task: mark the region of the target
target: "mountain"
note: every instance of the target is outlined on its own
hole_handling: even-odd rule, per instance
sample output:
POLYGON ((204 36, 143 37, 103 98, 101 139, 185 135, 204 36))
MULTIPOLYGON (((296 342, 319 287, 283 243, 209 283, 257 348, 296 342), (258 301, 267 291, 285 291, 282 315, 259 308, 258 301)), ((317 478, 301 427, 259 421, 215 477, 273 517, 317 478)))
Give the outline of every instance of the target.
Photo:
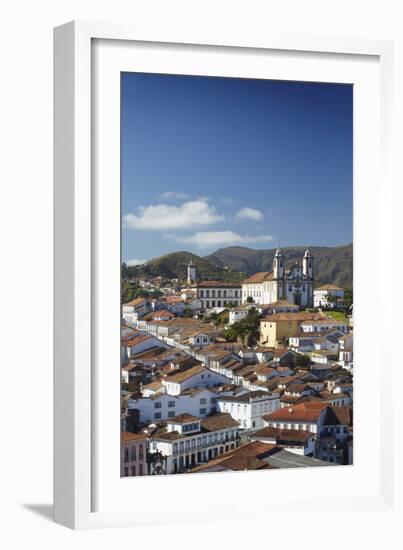
POLYGON ((180 251, 161 256, 150 260, 144 264, 137 266, 126 267, 123 271, 123 277, 149 277, 161 276, 169 279, 173 278, 186 279, 186 266, 191 261, 196 266, 197 274, 201 279, 218 280, 226 279, 235 280, 242 280, 244 274, 232 269, 232 268, 219 265, 207 259, 185 251, 180 251))
MULTIPOLYGON (((233 280, 242 280, 246 275, 250 275, 259 271, 271 271, 275 249, 267 249, 257 250, 244 247, 229 247, 218 250, 210 255, 203 257, 184 251, 174 252, 151 260, 140 266, 125 267, 123 271, 123 277, 149 277, 161 276, 169 279, 173 278, 186 279, 186 266, 191 260, 196 267, 197 274, 201 279, 218 280, 226 279, 233 280)), ((352 288, 353 274, 353 244, 344 246, 330 247, 310 247, 314 260, 315 277, 317 285, 328 283, 336 284, 344 288, 352 288)), ((282 249, 285 256, 287 266, 296 261, 301 261, 306 247, 287 247, 282 249)))
MULTIPOLYGON (((353 280, 353 244, 333 247, 309 247, 314 257, 315 280, 317 284, 331 283, 346 288, 352 288, 353 280)), ((244 247, 238 247, 234 246, 221 249, 203 258, 222 268, 228 267, 236 271, 240 271, 250 275, 259 271, 271 271, 274 254, 276 249, 267 249, 257 250, 244 247)), ((287 247, 281 249, 285 257, 287 266, 293 262, 302 260, 306 247, 287 247)))

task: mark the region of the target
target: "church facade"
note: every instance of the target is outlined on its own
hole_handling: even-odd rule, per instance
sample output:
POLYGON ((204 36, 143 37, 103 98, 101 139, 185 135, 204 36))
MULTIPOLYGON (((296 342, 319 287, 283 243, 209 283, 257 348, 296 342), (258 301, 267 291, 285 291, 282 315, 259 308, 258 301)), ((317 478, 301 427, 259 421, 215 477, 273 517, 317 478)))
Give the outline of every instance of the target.
POLYGON ((282 300, 304 307, 313 307, 313 295, 314 273, 313 257, 308 247, 301 262, 295 262, 291 268, 286 269, 285 258, 280 248, 277 250, 273 260, 273 270, 270 272, 258 272, 242 282, 242 302, 246 302, 250 297, 256 304, 270 304, 282 300))

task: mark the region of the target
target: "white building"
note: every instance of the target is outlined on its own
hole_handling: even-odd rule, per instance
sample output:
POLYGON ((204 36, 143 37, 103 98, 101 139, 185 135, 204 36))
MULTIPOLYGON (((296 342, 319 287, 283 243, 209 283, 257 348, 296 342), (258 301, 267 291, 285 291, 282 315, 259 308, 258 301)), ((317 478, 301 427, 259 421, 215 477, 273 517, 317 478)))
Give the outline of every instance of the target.
POLYGON ((213 459, 227 451, 235 449, 239 444, 239 424, 228 414, 219 414, 202 419, 189 414, 182 414, 170 419, 165 427, 158 428, 151 435, 149 441, 149 453, 159 453, 164 457, 165 471, 160 472, 169 474, 181 472, 213 459))
POLYGON ((341 288, 331 284, 327 284, 314 289, 314 307, 321 307, 332 308, 344 305, 344 295, 345 291, 341 288))
POLYGON ((264 427, 251 435, 251 441, 260 441, 264 443, 273 444, 281 447, 295 454, 307 456, 313 456, 315 452, 316 435, 308 431, 298 430, 281 429, 269 427, 264 427))
POLYGON ((219 396, 217 401, 218 405, 218 410, 224 413, 228 413, 239 423, 241 428, 246 429, 258 429, 264 426, 263 416, 277 410, 280 406, 279 397, 279 393, 271 393, 263 391, 252 391, 241 395, 231 396, 219 396))
POLYGON ((231 305, 240 306, 242 299, 242 293, 241 284, 239 283, 228 281, 202 281, 197 283, 196 290, 197 288, 197 296, 202 304, 202 309, 210 309, 230 306, 231 305))
POLYGON ((180 395, 185 390, 196 387, 199 388, 206 388, 218 385, 219 384, 226 384, 231 382, 229 378, 211 370, 202 365, 197 365, 161 379, 162 386, 169 395, 180 395))
POLYGON ((204 417, 217 412, 217 393, 206 388, 192 388, 179 395, 173 395, 158 392, 150 397, 144 397, 137 399, 129 399, 127 407, 130 410, 137 410, 139 415, 139 422, 143 424, 155 422, 163 420, 168 420, 180 414, 188 413, 194 416, 204 417))
POLYGON ((125 322, 130 325, 135 325, 138 319, 147 313, 149 309, 147 302, 144 298, 137 298, 127 303, 123 304, 122 309, 122 317, 125 322))
POLYGON ((318 333, 328 332, 332 330, 338 330, 344 333, 348 332, 347 331, 347 325, 345 322, 339 321, 329 318, 324 318, 326 319, 307 320, 300 323, 300 332, 314 334, 312 333, 320 334, 318 333))
POLYGON ((285 259, 280 249, 278 249, 273 260, 273 271, 269 272, 259 272, 243 281, 242 286, 242 301, 245 302, 249 299, 253 299, 254 302, 262 304, 270 304, 284 300, 288 302, 299 306, 312 307, 313 303, 313 288, 314 280, 313 257, 308 248, 304 255, 301 266, 299 262, 295 262, 291 269, 286 270, 285 263, 285 259))
POLYGON ((239 306, 235 308, 232 308, 229 312, 229 320, 228 325, 231 325, 242 320, 242 319, 246 318, 248 314, 250 309, 247 305, 242 305, 244 306, 239 306))

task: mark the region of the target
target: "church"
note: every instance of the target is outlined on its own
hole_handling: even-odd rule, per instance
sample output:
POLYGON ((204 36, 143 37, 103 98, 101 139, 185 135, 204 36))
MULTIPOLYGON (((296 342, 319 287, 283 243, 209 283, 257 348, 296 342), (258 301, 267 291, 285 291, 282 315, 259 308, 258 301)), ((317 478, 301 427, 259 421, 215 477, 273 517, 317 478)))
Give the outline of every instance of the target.
POLYGON ((301 263, 296 261, 290 269, 286 269, 284 256, 280 248, 276 252, 273 261, 273 270, 270 272, 258 272, 242 282, 242 302, 246 302, 251 297, 256 304, 270 304, 282 300, 304 307, 313 307, 313 292, 314 278, 313 257, 308 247, 305 253, 301 263))

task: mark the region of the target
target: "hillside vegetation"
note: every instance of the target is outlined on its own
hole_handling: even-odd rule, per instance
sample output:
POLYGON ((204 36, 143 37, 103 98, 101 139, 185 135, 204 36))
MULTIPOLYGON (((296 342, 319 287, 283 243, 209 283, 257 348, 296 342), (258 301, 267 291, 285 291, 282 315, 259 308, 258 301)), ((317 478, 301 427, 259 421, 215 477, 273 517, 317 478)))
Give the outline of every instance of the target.
MULTIPOLYGON (((331 247, 309 247, 314 257, 315 276, 317 285, 328 283, 335 284, 344 288, 352 288, 353 282, 353 245, 331 247)), ((235 270, 244 272, 249 275, 261 271, 271 271, 273 259, 276 249, 270 249, 256 250, 245 247, 229 247, 221 249, 204 258, 221 267, 228 266, 235 270)), ((287 247, 281 249, 285 257, 287 266, 298 260, 300 262, 307 247, 287 247)))
POLYGON ((236 270, 215 264, 207 259, 185 251, 179 251, 155 258, 142 265, 127 267, 124 270, 123 276, 140 278, 144 277, 148 278, 158 276, 169 279, 175 278, 182 279, 186 279, 186 266, 191 261, 196 267, 198 277, 202 279, 213 280, 221 280, 225 279, 236 280, 242 280, 244 274, 240 273, 236 270))
MULTIPOLYGON (((142 265, 129 267, 123 266, 122 271, 123 278, 149 278, 157 276, 161 276, 168 279, 177 278, 182 280, 186 279, 186 266, 191 260, 196 267, 198 277, 205 280, 220 280, 224 279, 238 281, 258 271, 271 271, 275 249, 256 250, 245 247, 228 247, 218 250, 210 255, 203 257, 185 251, 175 252, 153 259, 142 265)), ((352 288, 353 280, 353 245, 333 247, 310 247, 314 260, 316 286, 327 283, 335 284, 344 288, 352 288)), ((286 259, 286 265, 290 266, 293 262, 302 260, 306 247, 287 247, 282 249, 286 259)))

